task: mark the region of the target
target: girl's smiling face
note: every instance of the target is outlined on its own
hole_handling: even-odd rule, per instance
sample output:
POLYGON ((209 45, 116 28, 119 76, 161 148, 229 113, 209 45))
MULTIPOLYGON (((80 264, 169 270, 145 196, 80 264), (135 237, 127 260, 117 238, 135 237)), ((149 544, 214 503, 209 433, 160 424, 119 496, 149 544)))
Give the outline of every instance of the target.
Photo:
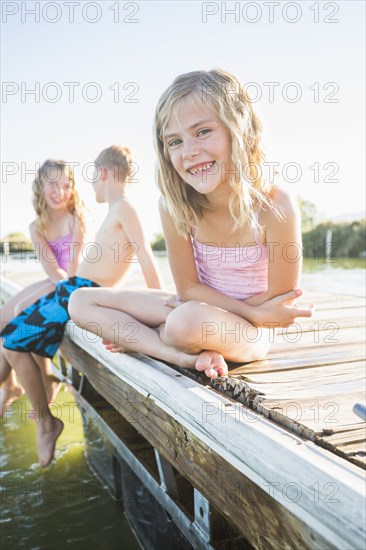
POLYGON ((228 183, 228 176, 227 172, 232 170, 230 133, 226 128, 217 118, 212 108, 206 103, 201 102, 201 106, 191 96, 180 102, 173 110, 167 124, 164 140, 173 166, 182 179, 200 193, 205 194, 211 193, 220 186, 228 183))
POLYGON ((72 184, 66 174, 60 174, 60 171, 56 170, 52 170, 45 179, 43 186, 43 191, 45 200, 48 207, 53 210, 67 210, 72 193, 72 184))

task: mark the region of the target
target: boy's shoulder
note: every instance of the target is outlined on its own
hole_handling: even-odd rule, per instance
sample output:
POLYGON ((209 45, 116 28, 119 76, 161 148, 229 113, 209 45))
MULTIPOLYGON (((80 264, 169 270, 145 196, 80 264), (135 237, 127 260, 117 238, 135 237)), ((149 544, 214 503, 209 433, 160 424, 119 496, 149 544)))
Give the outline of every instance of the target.
POLYGON ((136 211, 135 207, 127 197, 121 197, 115 204, 113 207, 114 211, 118 214, 125 215, 127 215, 131 213, 135 213, 136 211))
POLYGON ((113 206, 109 214, 114 216, 116 222, 123 226, 129 224, 129 222, 133 223, 138 217, 138 215, 135 207, 130 201, 127 197, 121 197, 113 206))

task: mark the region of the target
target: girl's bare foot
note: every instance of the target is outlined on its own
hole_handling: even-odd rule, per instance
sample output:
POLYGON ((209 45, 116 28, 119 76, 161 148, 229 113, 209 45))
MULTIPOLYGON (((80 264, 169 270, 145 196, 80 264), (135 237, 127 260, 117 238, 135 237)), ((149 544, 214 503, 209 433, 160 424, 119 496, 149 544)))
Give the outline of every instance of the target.
POLYGON ((120 345, 116 343, 115 343, 105 340, 102 341, 102 342, 106 349, 106 350, 111 352, 112 353, 123 353, 127 350, 120 345))
POLYGON ((63 423, 60 419, 53 417, 47 420, 42 419, 36 426, 36 437, 39 462, 42 467, 47 466, 53 459, 57 439, 60 435, 64 427, 63 423))
POLYGON ((178 349, 176 349, 176 356, 172 358, 172 363, 182 368, 185 368, 193 370, 195 369, 195 365, 198 358, 198 354, 194 355, 191 355, 184 352, 178 349))
POLYGON ((18 384, 16 385, 12 384, 8 378, 0 388, 0 417, 4 416, 10 404, 21 397, 25 394, 23 387, 18 384))
POLYGON ((219 353, 214 351, 207 350, 200 353, 195 365, 196 370, 200 371, 204 371, 207 376, 212 379, 215 379, 219 376, 226 376, 228 373, 228 368, 223 356, 219 353))

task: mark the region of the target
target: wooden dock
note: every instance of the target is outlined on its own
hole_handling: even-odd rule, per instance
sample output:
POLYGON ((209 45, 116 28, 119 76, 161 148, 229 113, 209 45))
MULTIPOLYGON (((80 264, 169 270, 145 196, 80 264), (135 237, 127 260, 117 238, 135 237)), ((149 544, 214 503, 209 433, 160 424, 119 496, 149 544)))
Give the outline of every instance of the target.
POLYGON ((177 368, 139 354, 111 354, 105 350, 99 339, 69 323, 55 370, 69 385, 83 415, 88 462, 118 500, 122 501, 127 515, 143 548, 153 548, 240 550, 249 549, 321 549, 360 550, 366 543, 365 492, 365 422, 352 411, 355 403, 365 400, 365 317, 364 302, 361 298, 307 292, 299 304, 315 303, 316 311, 312 319, 305 319, 286 329, 278 329, 270 352, 265 360, 239 365, 231 365, 228 378, 210 381, 202 374, 177 368))
MULTIPOLYGON (((306 293, 302 303, 315 302, 316 313, 311 320, 304 320, 286 329, 278 329, 272 349, 265 360, 232 367, 227 378, 211 382, 201 374, 176 368, 139 354, 109 354, 95 337, 70 324, 69 333, 62 346, 62 357, 79 370, 93 389, 80 390, 74 382, 76 396, 82 408, 93 406, 102 423, 99 432, 109 434, 120 468, 115 476, 116 465, 109 467, 109 478, 122 479, 126 463, 149 489, 158 506, 167 513, 191 548, 321 549, 336 548, 343 550, 360 549, 365 546, 365 422, 352 411, 355 403, 365 399, 365 318, 362 298, 306 293), (113 417, 113 423, 108 422, 105 410, 113 417), (134 461, 140 452, 139 467, 134 461), (98 413, 100 398, 104 404, 98 413)), ((122 484, 115 492, 122 497, 122 484)), ((105 463, 99 470, 107 470, 105 463)))

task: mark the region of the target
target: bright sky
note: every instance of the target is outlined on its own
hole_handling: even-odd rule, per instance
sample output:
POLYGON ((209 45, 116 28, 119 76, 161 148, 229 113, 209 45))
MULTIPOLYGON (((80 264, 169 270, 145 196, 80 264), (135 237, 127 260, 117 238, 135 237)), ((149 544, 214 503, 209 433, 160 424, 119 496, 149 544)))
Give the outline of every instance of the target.
POLYGON ((99 224, 105 213, 105 207, 94 204, 88 166, 101 150, 114 143, 128 144, 137 154, 139 170, 131 197, 137 206, 150 238, 161 229, 157 209, 158 192, 154 182, 154 155, 151 130, 153 114, 158 97, 177 75, 191 70, 221 67, 233 73, 246 85, 264 125, 267 160, 279 163, 282 184, 296 195, 315 203, 319 211, 331 216, 362 210, 364 203, 364 13, 364 1, 312 2, 203 2, 195 1, 179 2, 84 2, 80 0, 63 2, 2 2, 2 141, 1 236, 13 231, 27 232, 34 215, 31 204, 31 187, 35 166, 51 156, 80 164, 76 171, 78 188, 99 224))

